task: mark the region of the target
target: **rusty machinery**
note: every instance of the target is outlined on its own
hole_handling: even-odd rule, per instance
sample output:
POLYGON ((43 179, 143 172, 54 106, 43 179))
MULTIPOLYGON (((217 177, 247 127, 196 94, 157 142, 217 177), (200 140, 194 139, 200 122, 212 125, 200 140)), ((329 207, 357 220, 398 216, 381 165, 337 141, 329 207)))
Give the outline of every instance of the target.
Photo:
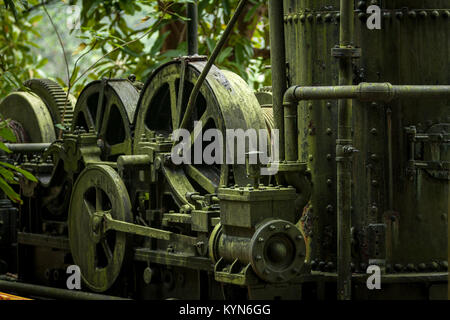
MULTIPOLYGON (((144 299, 187 298, 191 299, 238 298, 262 299, 339 298, 445 298, 447 281, 447 230, 449 163, 449 73, 441 68, 448 64, 446 28, 450 9, 440 7, 441 1, 339 1, 330 4, 320 1, 268 1, 271 33, 272 86, 255 94, 239 76, 212 65, 247 2, 242 0, 210 58, 196 55, 196 32, 189 33, 189 56, 181 57, 156 69, 143 86, 130 79, 105 79, 88 84, 75 103, 61 106, 63 91, 48 81, 33 80, 27 84, 31 92, 16 92, 5 98, 0 106, 0 113, 13 120, 24 138, 10 149, 16 152, 11 159, 37 175, 40 184, 21 183, 25 205, 16 209, 5 198, 2 208, 2 246, 18 246, 18 259, 3 259, 4 270, 17 271, 22 281, 63 287, 64 269, 73 263, 81 267, 84 288, 100 293, 144 299), (202 121, 202 130, 212 129, 279 129, 281 133, 279 172, 270 178, 254 177, 255 168, 244 165, 175 165, 171 160, 172 132, 180 127, 193 131, 194 121, 202 121), (366 29, 366 7, 375 4, 382 6, 383 29, 374 31, 366 29), (369 264, 381 267, 383 291, 366 290, 366 269, 369 264), (60 137, 53 124, 70 121, 71 130, 60 137), (25 119, 17 106, 22 106, 34 117, 25 119), (12 217, 19 210, 17 224, 12 217)), ((195 30, 196 14, 190 5, 191 30, 195 30)))

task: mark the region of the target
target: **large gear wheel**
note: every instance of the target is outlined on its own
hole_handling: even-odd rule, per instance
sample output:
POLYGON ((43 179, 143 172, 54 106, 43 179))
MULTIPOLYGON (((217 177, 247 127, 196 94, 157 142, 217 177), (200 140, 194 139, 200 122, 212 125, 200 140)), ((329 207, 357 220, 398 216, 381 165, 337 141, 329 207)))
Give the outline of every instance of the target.
POLYGON ((101 165, 87 167, 80 175, 74 186, 69 209, 68 224, 70 247, 75 264, 80 267, 84 282, 92 291, 103 292, 112 287, 122 270, 122 264, 129 260, 130 235, 110 230, 105 232, 101 231, 101 219, 98 218, 100 214, 109 214, 113 219, 132 223, 132 209, 127 190, 118 173, 109 166, 101 165))
POLYGON ((66 92, 56 83, 47 79, 30 79, 23 84, 30 89, 27 92, 17 91, 10 94, 0 103, 0 114, 6 119, 12 120, 11 127, 18 138, 18 142, 51 143, 56 139, 58 131, 56 124, 65 124, 71 120, 75 98, 69 94, 69 101, 65 107, 66 92), (66 110, 66 116, 63 116, 64 112, 64 105, 66 110))
POLYGON ((75 104, 75 98, 71 95, 69 95, 69 100, 66 105, 67 94, 61 86, 52 80, 46 79, 30 79, 23 84, 33 92, 39 96, 46 104, 52 116, 54 124, 63 124, 70 127, 73 117, 73 111, 75 104))

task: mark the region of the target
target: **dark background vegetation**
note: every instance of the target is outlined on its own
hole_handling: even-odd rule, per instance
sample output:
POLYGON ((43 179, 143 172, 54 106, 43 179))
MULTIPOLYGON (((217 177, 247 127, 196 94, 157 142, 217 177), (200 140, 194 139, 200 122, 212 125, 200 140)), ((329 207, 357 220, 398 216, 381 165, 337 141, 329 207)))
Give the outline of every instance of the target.
MULTIPOLYGON (((76 96, 88 82, 105 77, 126 77, 131 74, 135 74, 138 80, 144 81, 156 67, 180 55, 186 55, 186 4, 189 0, 164 1, 160 0, 45 0, 0 0, 0 99, 20 86, 26 80, 32 78, 51 78, 67 88, 71 86, 71 93, 76 96), (77 15, 71 14, 70 5, 76 5, 80 10, 80 29, 69 30, 68 21, 77 15)), ((233 71, 241 76, 255 89, 270 84, 270 71, 267 67, 270 63, 268 43, 269 41, 267 7, 263 0, 254 0, 249 2, 229 40, 216 62, 219 67, 233 71)), ((235 0, 198 0, 199 12, 199 54, 210 55, 239 1, 235 0)))

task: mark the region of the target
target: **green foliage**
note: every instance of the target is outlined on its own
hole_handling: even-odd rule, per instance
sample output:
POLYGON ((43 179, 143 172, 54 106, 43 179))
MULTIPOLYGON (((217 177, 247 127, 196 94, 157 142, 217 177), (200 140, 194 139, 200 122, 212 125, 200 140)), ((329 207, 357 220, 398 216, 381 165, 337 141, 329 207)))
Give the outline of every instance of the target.
MULTIPOLYGON (((270 85, 270 77, 264 67, 270 64, 269 56, 265 57, 256 54, 257 50, 268 52, 269 40, 268 17, 258 15, 258 11, 265 6, 267 1, 257 0, 249 1, 252 5, 250 10, 247 11, 243 20, 233 31, 229 39, 227 46, 218 57, 216 64, 223 68, 230 70, 238 74, 256 89, 258 87, 270 85)), ((210 55, 216 43, 219 39, 240 0, 223 0, 219 1, 211 0, 199 0, 199 11, 203 13, 199 20, 200 47, 199 50, 202 54, 210 55)))
MULTIPOLYGON (((0 189, 14 202, 22 204, 21 196, 10 186, 18 183, 19 176, 23 176, 24 178, 29 180, 33 182, 37 182, 37 179, 29 172, 9 163, 0 160, 0 189)), ((11 153, 3 141, 12 142, 16 142, 16 137, 8 125, 8 121, 1 120, 0 123, 0 149, 4 152, 11 153)))
MULTIPOLYGON (((64 45, 69 66, 72 92, 77 95, 88 82, 104 77, 125 77, 132 73, 143 81, 160 65, 169 61, 175 57, 186 54, 187 48, 186 42, 182 39, 175 48, 163 51, 164 43, 171 33, 163 28, 177 21, 185 22, 185 4, 193 0, 160 1, 150 0, 74 0, 70 1, 46 0, 46 5, 61 37, 64 45), (69 4, 81 6, 81 30, 68 31, 66 25, 67 17, 65 10, 69 4), (150 29, 157 24, 158 28, 150 29)), ((20 86, 26 80, 32 77, 50 77, 65 87, 69 87, 61 50, 55 33, 40 1, 36 0, 5 1, 0 0, 0 24, 4 30, 0 34, 0 98, 20 86)), ((251 0, 252 6, 230 37, 229 42, 217 59, 216 64, 223 68, 236 72, 256 88, 268 84, 268 78, 264 66, 269 64, 268 58, 259 57, 254 50, 268 50, 268 37, 267 16, 258 16, 258 10, 265 5, 265 1, 251 0), (251 37, 243 36, 243 32, 251 37)), ((210 55, 216 42, 220 37, 238 4, 239 0, 199 0, 199 20, 200 54, 210 55)))
POLYGON ((13 90, 21 87, 24 80, 40 75, 40 70, 48 61, 33 54, 32 47, 40 47, 38 44, 41 36, 34 28, 42 17, 37 16, 31 17, 26 11, 28 5, 36 5, 39 1, 24 1, 0 0, 0 99, 13 90))

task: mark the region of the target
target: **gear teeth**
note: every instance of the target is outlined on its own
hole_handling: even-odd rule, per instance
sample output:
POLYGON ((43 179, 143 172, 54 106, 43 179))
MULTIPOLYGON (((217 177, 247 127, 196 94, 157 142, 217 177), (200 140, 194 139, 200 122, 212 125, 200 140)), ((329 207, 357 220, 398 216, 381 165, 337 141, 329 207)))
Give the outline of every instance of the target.
POLYGON ((46 102, 48 108, 49 108, 53 118, 54 124, 61 123, 64 117, 63 125, 70 126, 72 121, 74 112, 74 107, 70 100, 66 103, 67 94, 61 86, 55 82, 49 79, 30 79, 25 82, 24 85, 29 88, 42 99, 46 102))

